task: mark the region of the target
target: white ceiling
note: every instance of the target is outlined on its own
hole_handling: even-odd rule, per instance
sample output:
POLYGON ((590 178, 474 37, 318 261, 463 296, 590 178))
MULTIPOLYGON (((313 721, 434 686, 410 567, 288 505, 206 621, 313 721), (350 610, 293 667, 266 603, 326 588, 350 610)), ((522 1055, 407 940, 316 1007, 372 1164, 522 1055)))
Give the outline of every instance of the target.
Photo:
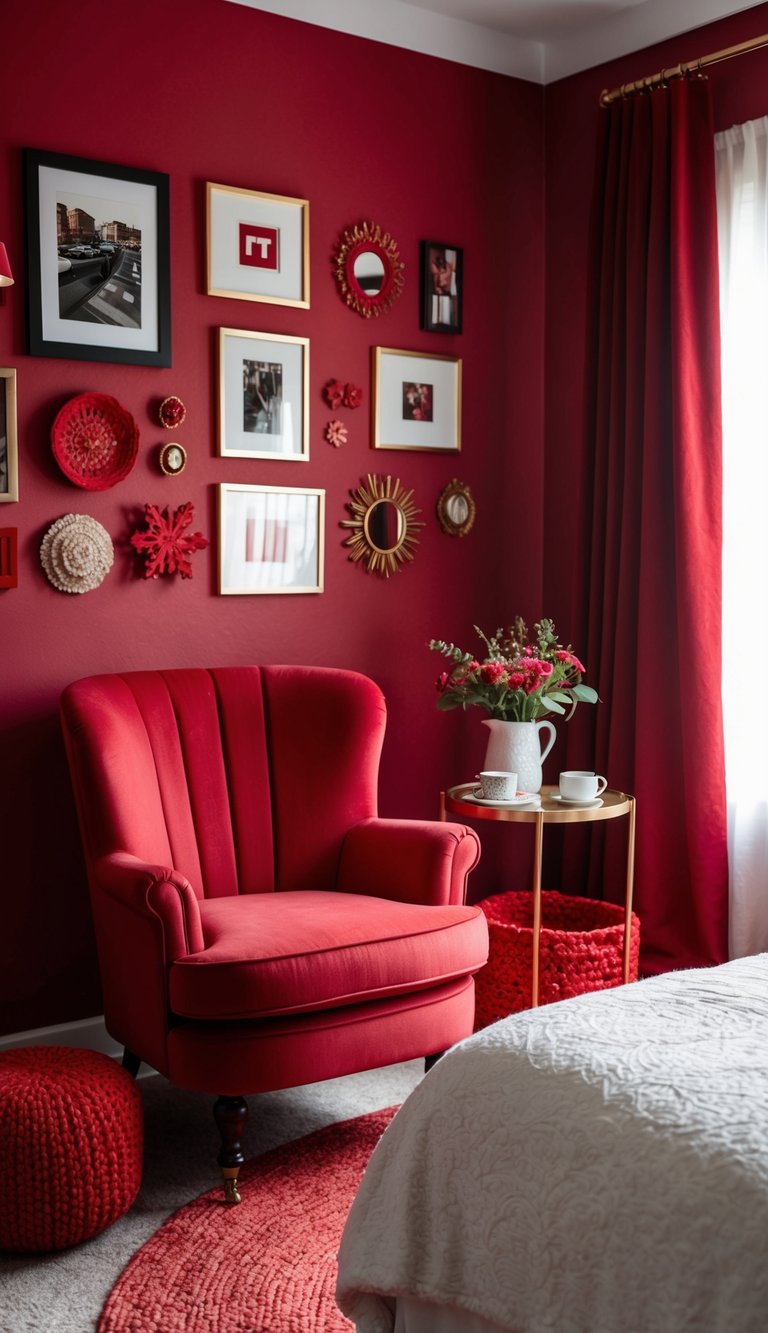
MULTIPOLYGON (((634 0, 230 0, 237 3, 318 25, 544 84, 693 29, 727 15, 755 7, 758 0, 634 0)), ((694 58, 703 53, 697 49, 683 58, 694 58)))

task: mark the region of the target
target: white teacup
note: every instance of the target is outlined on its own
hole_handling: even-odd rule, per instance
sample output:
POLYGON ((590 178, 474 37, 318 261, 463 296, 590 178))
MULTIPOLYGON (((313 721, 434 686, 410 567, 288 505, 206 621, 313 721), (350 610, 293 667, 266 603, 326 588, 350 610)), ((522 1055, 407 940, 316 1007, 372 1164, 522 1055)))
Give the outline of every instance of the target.
POLYGON ((607 780, 602 776, 591 771, 575 770, 561 772, 559 779, 559 789, 561 797, 565 800, 574 801, 588 801, 596 799, 607 787, 607 780))
POLYGON ((481 784, 477 794, 483 799, 493 801, 506 801, 515 799, 517 791, 517 773, 505 771, 483 771, 478 774, 476 780, 481 784))

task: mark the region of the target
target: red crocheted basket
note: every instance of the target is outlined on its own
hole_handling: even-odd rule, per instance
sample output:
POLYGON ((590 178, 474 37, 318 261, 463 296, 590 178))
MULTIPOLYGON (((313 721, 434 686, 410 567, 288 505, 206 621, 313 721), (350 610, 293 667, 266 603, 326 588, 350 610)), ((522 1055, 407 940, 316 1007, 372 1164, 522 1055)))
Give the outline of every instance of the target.
POLYGON ((124 479, 134 466, 138 452, 139 432, 134 417, 114 398, 100 393, 86 393, 74 397, 61 408, 54 421, 51 433, 53 452, 59 467, 71 482, 87 490, 96 491, 108 489, 124 479))
POLYGON ((114 1061, 101 1053, 73 1048, 40 1046, 7 1050, 0 1055, 0 1248, 16 1252, 37 1252, 62 1249, 98 1234, 127 1211, 138 1193, 142 1171, 143 1128, 140 1092, 131 1077, 114 1061))
MULTIPOLYGON (((613 904, 546 891, 542 892, 542 920, 539 955, 539 1004, 546 1004, 583 993, 618 986, 623 980, 624 909, 613 904)), ((533 935, 533 894, 529 892, 508 892, 489 897, 479 903, 488 920, 490 942, 489 961, 475 977, 476 991, 475 1031, 511 1013, 530 1008, 532 991, 533 935)), ((639 918, 632 912, 630 936, 630 979, 637 980, 639 953, 639 918)))

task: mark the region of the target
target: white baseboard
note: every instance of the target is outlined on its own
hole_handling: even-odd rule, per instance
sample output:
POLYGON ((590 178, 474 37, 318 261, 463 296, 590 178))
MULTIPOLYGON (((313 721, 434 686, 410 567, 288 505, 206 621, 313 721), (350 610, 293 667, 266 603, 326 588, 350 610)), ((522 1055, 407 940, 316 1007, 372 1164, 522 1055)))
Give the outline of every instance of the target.
POLYGON ((112 1057, 122 1058, 122 1048, 108 1033, 105 1027, 103 1015, 91 1018, 32 1030, 0 1037, 0 1051, 23 1046, 58 1045, 95 1050, 112 1057))

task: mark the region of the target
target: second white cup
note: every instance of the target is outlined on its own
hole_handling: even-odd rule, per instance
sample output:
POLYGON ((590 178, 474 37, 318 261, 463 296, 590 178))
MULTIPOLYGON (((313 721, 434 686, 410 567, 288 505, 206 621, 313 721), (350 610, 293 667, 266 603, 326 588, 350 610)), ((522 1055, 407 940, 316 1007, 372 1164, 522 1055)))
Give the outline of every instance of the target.
POLYGON ((607 780, 602 776, 590 771, 575 770, 561 772, 559 780, 559 789, 561 797, 566 800, 579 801, 587 801, 596 799, 607 787, 607 780))
POLYGON ((483 799, 491 801, 506 801, 515 799, 517 791, 517 773, 505 771, 483 771, 478 774, 476 780, 481 784, 478 794, 483 799))

